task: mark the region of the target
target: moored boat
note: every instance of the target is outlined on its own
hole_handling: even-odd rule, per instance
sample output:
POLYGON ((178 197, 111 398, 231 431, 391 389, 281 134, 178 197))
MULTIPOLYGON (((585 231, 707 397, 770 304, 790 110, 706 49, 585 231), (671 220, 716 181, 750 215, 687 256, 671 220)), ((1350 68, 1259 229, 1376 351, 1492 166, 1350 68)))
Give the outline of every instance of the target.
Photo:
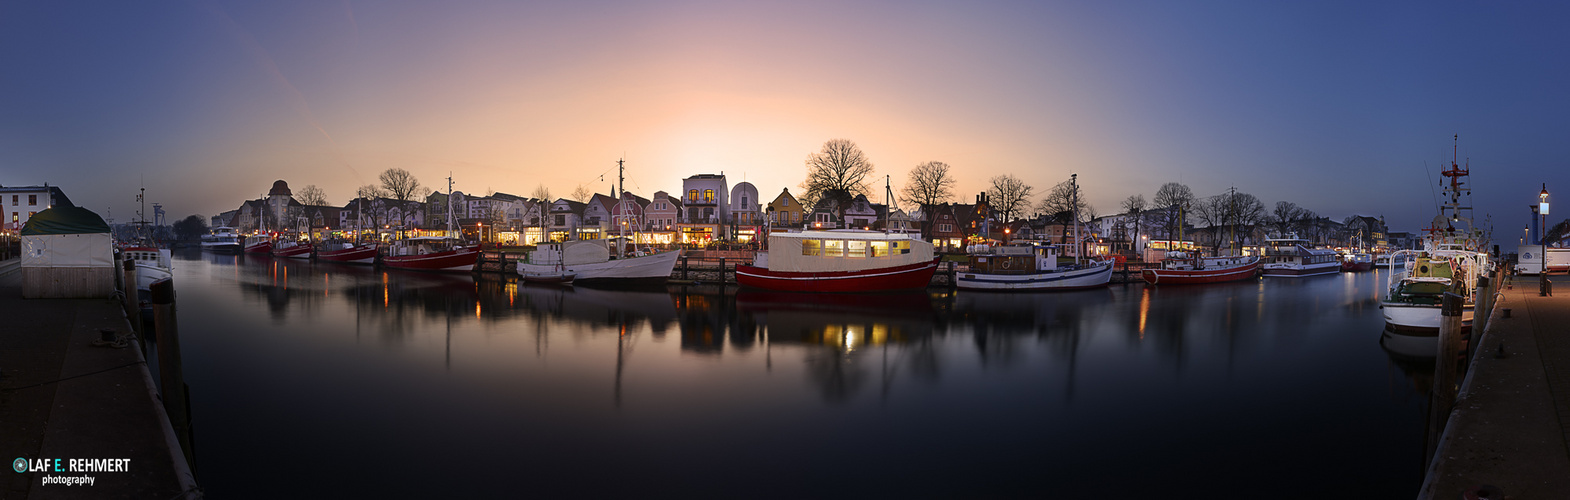
POLYGON ((1167 254, 1167 259, 1163 260, 1160 268, 1143 270, 1142 276, 1148 283, 1158 285, 1202 284, 1247 280, 1258 276, 1260 269, 1260 259, 1256 256, 1201 257, 1196 254, 1191 256, 1185 252, 1172 252, 1167 254))
POLYGON ((246 254, 257 255, 271 255, 272 247, 272 237, 268 234, 262 233, 249 236, 245 238, 244 248, 243 252, 246 254))
POLYGON ((517 271, 522 277, 539 276, 543 279, 550 276, 572 273, 574 283, 629 284, 662 284, 668 280, 680 255, 679 249, 660 252, 634 252, 621 258, 612 259, 606 240, 582 240, 541 244, 526 260, 518 263, 517 271))
POLYGON ((316 250, 316 257, 319 261, 358 264, 374 264, 378 251, 376 245, 364 245, 345 242, 339 243, 323 243, 316 250))
POLYGON ((1437 335, 1441 320, 1440 308, 1444 293, 1454 293, 1464 298, 1462 322, 1470 322, 1475 306, 1472 297, 1476 271, 1481 265, 1475 253, 1450 250, 1419 253, 1403 270, 1392 270, 1392 283, 1380 305, 1383 317, 1390 329, 1410 333, 1415 332, 1437 335))
POLYGON ((1374 264, 1374 260, 1372 255, 1365 253, 1349 253, 1341 256, 1341 271, 1346 272, 1360 272, 1372 270, 1374 264))
POLYGON ((388 248, 387 254, 382 257, 382 264, 390 268, 427 271, 472 272, 481 252, 477 249, 460 245, 455 239, 436 237, 413 237, 397 241, 388 248))
POLYGON ((1262 266, 1262 275, 1266 277, 1305 277, 1339 273, 1342 268, 1336 253, 1330 249, 1313 247, 1309 241, 1299 238, 1294 233, 1284 237, 1267 239, 1265 253, 1262 266))
POLYGON ((563 272, 529 273, 521 273, 521 280, 527 283, 544 284, 569 284, 573 282, 576 277, 576 273, 561 271, 563 272))
POLYGON ((227 254, 240 253, 242 246, 239 233, 232 227, 214 227, 208 234, 201 236, 201 248, 205 251, 227 254))
POLYGON ((938 267, 931 244, 906 234, 858 230, 812 230, 795 233, 774 233, 769 235, 769 251, 758 253, 753 265, 737 265, 735 273, 738 284, 747 287, 771 290, 801 292, 867 292, 926 288, 938 267))
POLYGON ((313 247, 308 242, 295 240, 284 240, 273 243, 270 253, 275 257, 299 259, 308 259, 312 256, 313 247))
POLYGON ((1017 245, 980 248, 969 256, 968 271, 956 274, 956 287, 963 290, 1034 291, 1070 290, 1106 286, 1110 281, 1113 265, 1111 260, 1093 261, 1085 264, 1059 265, 1055 247, 1048 245, 1017 245))

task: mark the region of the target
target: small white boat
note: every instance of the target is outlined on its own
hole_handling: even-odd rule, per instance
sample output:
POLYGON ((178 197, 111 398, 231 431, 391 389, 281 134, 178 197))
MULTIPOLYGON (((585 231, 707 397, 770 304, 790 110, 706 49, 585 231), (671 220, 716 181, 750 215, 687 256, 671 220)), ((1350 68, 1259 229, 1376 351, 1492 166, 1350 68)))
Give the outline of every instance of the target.
POLYGON ((1332 274, 1341 272, 1341 262, 1334 250, 1314 247, 1308 240, 1300 239, 1294 233, 1284 237, 1268 239, 1262 266, 1262 274, 1266 277, 1303 277, 1332 274))
POLYGON ((679 250, 650 253, 639 252, 617 259, 612 259, 605 240, 584 240, 553 243, 543 243, 529 255, 528 260, 517 263, 517 271, 522 277, 559 275, 569 273, 574 275, 573 282, 580 283, 663 284, 670 276, 680 255, 679 250))
POLYGON ((1072 290, 1105 286, 1109 283, 1113 268, 1113 260, 1094 261, 1081 265, 1060 266, 1054 245, 1023 245, 990 247, 979 244, 969 256, 969 269, 965 272, 956 274, 956 287, 965 290, 1030 291, 1072 290))
POLYGON ((201 246, 203 250, 216 253, 231 254, 239 253, 242 247, 239 233, 232 227, 221 226, 212 228, 209 234, 201 236, 201 246))

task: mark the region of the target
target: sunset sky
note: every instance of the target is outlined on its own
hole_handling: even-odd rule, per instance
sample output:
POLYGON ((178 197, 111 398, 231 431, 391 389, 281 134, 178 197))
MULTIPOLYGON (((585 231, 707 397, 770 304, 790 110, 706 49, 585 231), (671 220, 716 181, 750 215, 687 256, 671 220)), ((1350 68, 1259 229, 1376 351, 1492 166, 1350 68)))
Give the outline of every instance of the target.
POLYGON ((541 183, 561 197, 580 184, 609 193, 617 158, 627 159, 628 188, 641 195, 678 190, 688 174, 719 173, 755 184, 767 198, 804 180, 804 159, 831 138, 853 139, 876 163, 879 202, 883 174, 899 189, 913 165, 942 160, 958 169, 957 201, 971 201, 993 175, 1014 174, 1043 193, 1075 172, 1100 214, 1115 213, 1121 199, 1179 180, 1204 197, 1235 187, 1271 205, 1284 199, 1337 219, 1354 214, 1385 216, 1394 230, 1416 230, 1435 214, 1436 170, 1450 161, 1453 134, 1472 166, 1479 220, 1491 213, 1498 243, 1514 245, 1541 184, 1570 199, 1570 4, 1447 2, 581 2, 232 2, 197 0, 186 2, 0 2, 0 185, 59 184, 76 203, 126 222, 139 185, 174 218, 232 210, 282 178, 295 189, 315 183, 338 205, 389 166, 410 170, 431 187, 443 188, 450 171, 457 191, 527 195, 541 183))

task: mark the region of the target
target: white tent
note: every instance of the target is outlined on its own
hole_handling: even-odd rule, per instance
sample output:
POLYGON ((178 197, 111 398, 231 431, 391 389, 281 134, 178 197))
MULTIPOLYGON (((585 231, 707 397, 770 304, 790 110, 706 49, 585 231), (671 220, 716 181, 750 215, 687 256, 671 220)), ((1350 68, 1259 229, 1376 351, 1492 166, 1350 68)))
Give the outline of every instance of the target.
POLYGON ((57 206, 36 214, 21 231, 23 249, 20 265, 22 272, 22 292, 24 298, 95 298, 111 296, 115 290, 114 279, 113 242, 109 227, 97 214, 82 208, 71 206, 57 206))

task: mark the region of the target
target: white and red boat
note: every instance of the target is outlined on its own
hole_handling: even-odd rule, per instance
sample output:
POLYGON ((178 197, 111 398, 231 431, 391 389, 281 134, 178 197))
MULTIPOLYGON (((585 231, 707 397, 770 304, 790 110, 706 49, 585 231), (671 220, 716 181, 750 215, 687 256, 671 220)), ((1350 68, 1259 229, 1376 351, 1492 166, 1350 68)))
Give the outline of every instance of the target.
POLYGON ((244 241, 244 248, 243 252, 246 254, 262 254, 271 255, 273 242, 270 234, 263 233, 247 236, 244 241))
POLYGON ((769 235, 769 251, 758 253, 753 265, 737 265, 735 273, 738 284, 747 287, 771 290, 802 292, 868 292, 927 288, 938 266, 931 244, 906 234, 856 230, 823 230, 794 233, 776 233, 769 235))
POLYGON ((1184 252, 1170 252, 1159 269, 1145 269, 1141 275, 1149 284, 1164 285, 1219 283, 1252 279, 1258 276, 1260 268, 1260 259, 1256 256, 1201 257, 1197 255, 1190 256, 1184 252))
POLYGON ((1336 253, 1332 249, 1314 247, 1309 241, 1299 238, 1294 233, 1284 237, 1267 239, 1262 274, 1267 277, 1282 277, 1295 278, 1341 273, 1341 264, 1336 253))
POLYGON ((316 256, 319 261, 357 264, 374 264, 379 249, 373 245, 360 245, 352 243, 325 243, 316 249, 316 256))
POLYGON ((1372 270, 1374 266, 1374 259, 1371 254, 1363 253, 1349 253, 1342 255, 1341 268, 1342 272, 1360 272, 1372 270))
POLYGON ((1113 268, 1113 260, 1101 260, 1060 266, 1055 246, 1025 244, 1008 246, 993 246, 979 245, 970 252, 967 271, 956 274, 956 288, 963 290, 1013 291, 1048 291, 1081 289, 1108 286, 1113 268))
POLYGON ((297 240, 291 241, 277 241, 272 245, 271 254, 275 257, 298 259, 310 259, 313 248, 308 242, 298 241, 297 240))
POLYGON ((382 259, 383 264, 390 268, 429 271, 472 272, 480 255, 480 249, 459 245, 455 239, 438 237, 416 237, 400 240, 391 245, 382 259))

